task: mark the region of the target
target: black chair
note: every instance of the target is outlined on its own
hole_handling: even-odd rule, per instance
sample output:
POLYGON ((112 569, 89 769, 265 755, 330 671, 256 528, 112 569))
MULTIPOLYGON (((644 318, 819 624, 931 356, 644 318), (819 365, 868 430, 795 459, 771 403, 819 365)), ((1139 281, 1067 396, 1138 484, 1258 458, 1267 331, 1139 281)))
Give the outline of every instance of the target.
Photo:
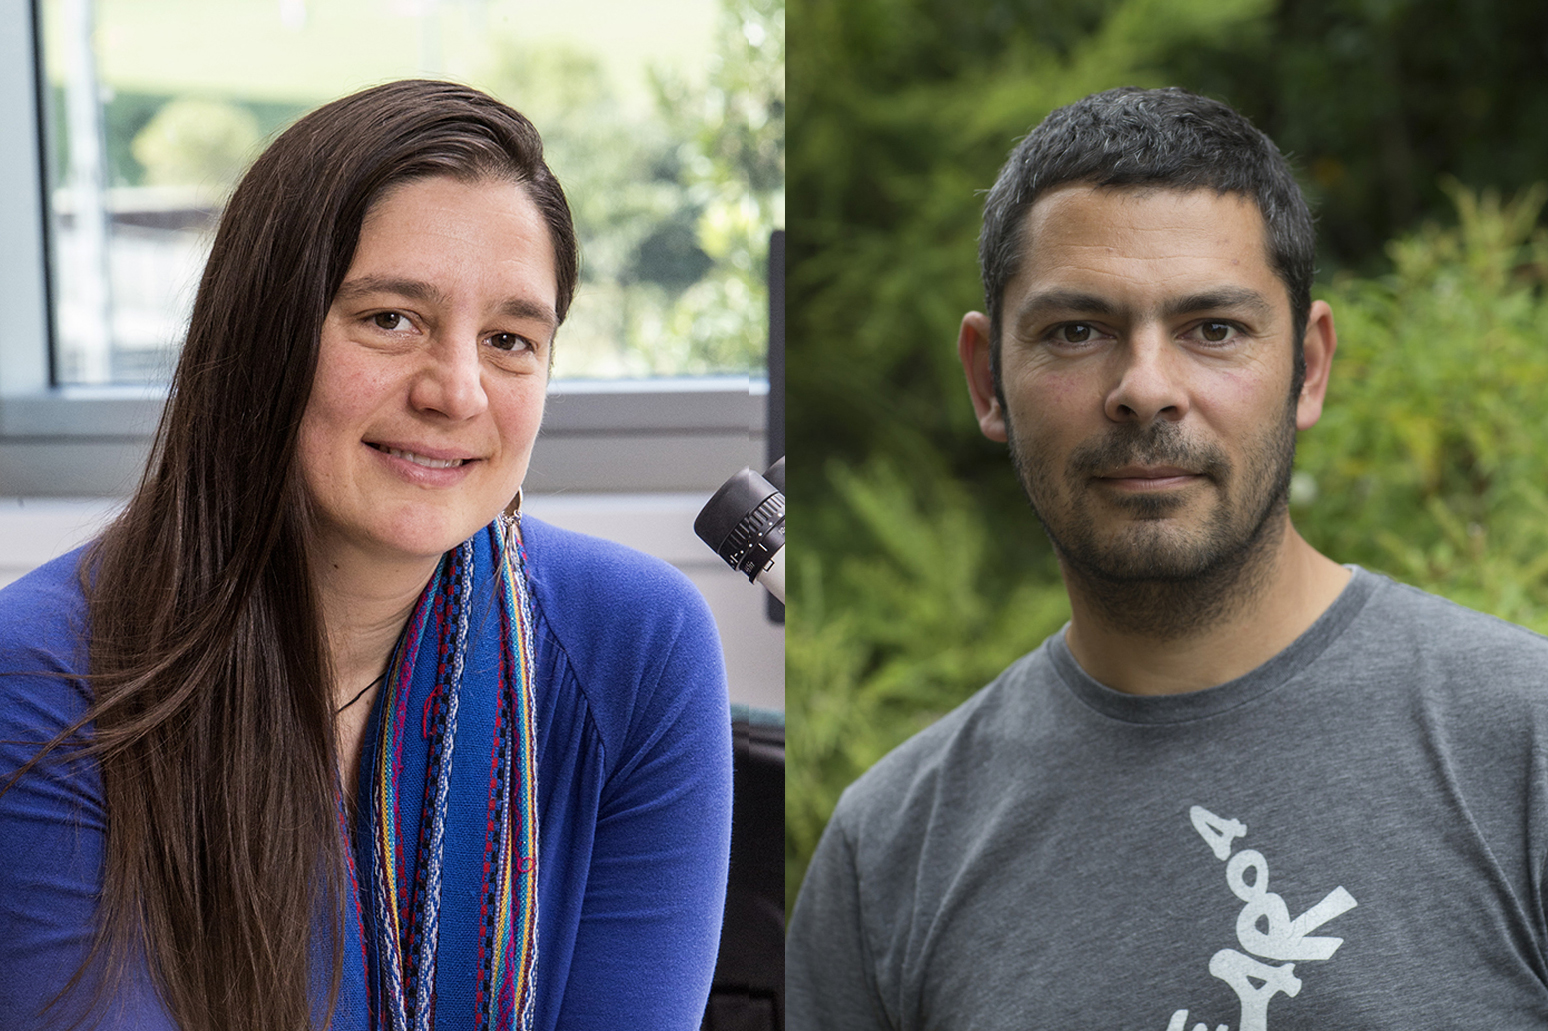
POLYGON ((784 730, 782 713, 733 705, 734 799, 730 871, 720 949, 702 1031, 782 1031, 784 1024, 784 889, 783 866, 784 794, 784 730))

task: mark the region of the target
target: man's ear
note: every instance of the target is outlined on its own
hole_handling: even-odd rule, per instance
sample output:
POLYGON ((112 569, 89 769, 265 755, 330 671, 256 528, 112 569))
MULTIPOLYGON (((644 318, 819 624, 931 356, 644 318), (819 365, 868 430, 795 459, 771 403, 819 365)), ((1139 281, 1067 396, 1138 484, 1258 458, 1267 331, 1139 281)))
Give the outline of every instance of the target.
POLYGON ((981 430, 988 439, 1003 443, 1008 440, 1005 418, 995 389, 991 365, 991 353, 992 349, 990 319, 982 313, 974 311, 964 315, 959 332, 958 352, 965 374, 970 395, 981 430))
POLYGON ((1333 315, 1330 306, 1324 301, 1318 300, 1311 304, 1303 344, 1305 367, 1305 377, 1297 403, 1297 430, 1306 430, 1316 424, 1320 418, 1328 384, 1331 364, 1337 344, 1333 315))

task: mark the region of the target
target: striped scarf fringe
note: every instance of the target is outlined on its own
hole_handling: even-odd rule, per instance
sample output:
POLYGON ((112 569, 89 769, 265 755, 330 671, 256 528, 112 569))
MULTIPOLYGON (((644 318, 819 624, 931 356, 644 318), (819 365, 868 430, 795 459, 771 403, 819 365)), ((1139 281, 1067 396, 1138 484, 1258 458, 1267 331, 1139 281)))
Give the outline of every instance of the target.
POLYGON ((359 909, 362 894, 356 889, 357 919, 372 1013, 369 1026, 387 1031, 432 1031, 440 1008, 450 1026, 486 1031, 530 1031, 537 948, 537 818, 533 616, 518 520, 503 517, 442 558, 411 618, 391 664, 379 705, 383 720, 361 775, 370 777, 370 931, 359 909), (471 641, 489 608, 482 588, 492 583, 497 597, 499 691, 489 691, 482 682, 463 691, 471 641), (411 881, 407 875, 401 801, 419 795, 402 782, 405 750, 416 746, 410 728, 421 731, 426 779, 411 881), (442 900, 449 880, 464 888, 453 899, 477 893, 476 943, 450 957, 442 952, 442 900), (454 763, 487 763, 487 789, 474 799, 453 785, 454 763), (458 729, 467 705, 495 705, 487 746, 458 729), (447 837, 462 844, 481 839, 481 866, 473 871, 446 868, 447 837), (425 647, 435 647, 434 664, 420 659, 425 647), (424 685, 427 669, 434 673, 427 695, 424 685), (453 963, 438 980, 438 967, 453 963))

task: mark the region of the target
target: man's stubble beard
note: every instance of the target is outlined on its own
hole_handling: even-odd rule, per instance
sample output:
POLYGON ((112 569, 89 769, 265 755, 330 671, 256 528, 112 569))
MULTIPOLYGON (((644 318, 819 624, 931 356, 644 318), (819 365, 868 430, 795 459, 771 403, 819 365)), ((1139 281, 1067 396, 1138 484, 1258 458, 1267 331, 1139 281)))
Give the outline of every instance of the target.
POLYGON ((1286 527, 1286 509, 1295 448, 1295 405, 1291 402, 1282 419, 1244 450, 1239 469, 1217 445, 1191 443, 1174 423, 1158 421, 1144 428, 1122 423, 1104 437, 1077 448, 1058 471, 1035 449, 1021 447, 1007 418, 1010 452, 1026 496, 1061 560, 1070 593, 1084 600, 1097 618, 1114 630, 1165 641, 1189 637, 1239 610, 1264 590, 1286 527), (1094 498, 1093 476, 1131 464, 1176 466, 1200 471, 1205 479, 1181 499, 1171 492, 1094 498), (1164 526, 1161 519, 1198 501, 1200 489, 1215 495, 1213 510, 1196 526, 1164 526), (1132 521, 1105 540, 1092 514, 1097 505, 1114 505, 1129 512, 1132 521), (1062 475, 1068 498, 1061 511, 1052 481, 1062 475))

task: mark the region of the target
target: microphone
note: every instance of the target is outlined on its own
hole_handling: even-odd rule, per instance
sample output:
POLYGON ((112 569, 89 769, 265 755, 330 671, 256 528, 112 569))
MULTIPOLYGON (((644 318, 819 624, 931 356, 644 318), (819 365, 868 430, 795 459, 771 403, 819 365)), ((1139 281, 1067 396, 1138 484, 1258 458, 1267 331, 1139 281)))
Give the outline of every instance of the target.
POLYGON ((782 456, 763 473, 763 477, 783 495, 785 490, 785 457, 782 456))
POLYGON ((730 477, 702 508, 694 523, 695 533, 730 566, 761 585, 780 601, 784 602, 784 573, 782 553, 785 541, 784 457, 782 457, 762 476, 746 468, 730 477))

